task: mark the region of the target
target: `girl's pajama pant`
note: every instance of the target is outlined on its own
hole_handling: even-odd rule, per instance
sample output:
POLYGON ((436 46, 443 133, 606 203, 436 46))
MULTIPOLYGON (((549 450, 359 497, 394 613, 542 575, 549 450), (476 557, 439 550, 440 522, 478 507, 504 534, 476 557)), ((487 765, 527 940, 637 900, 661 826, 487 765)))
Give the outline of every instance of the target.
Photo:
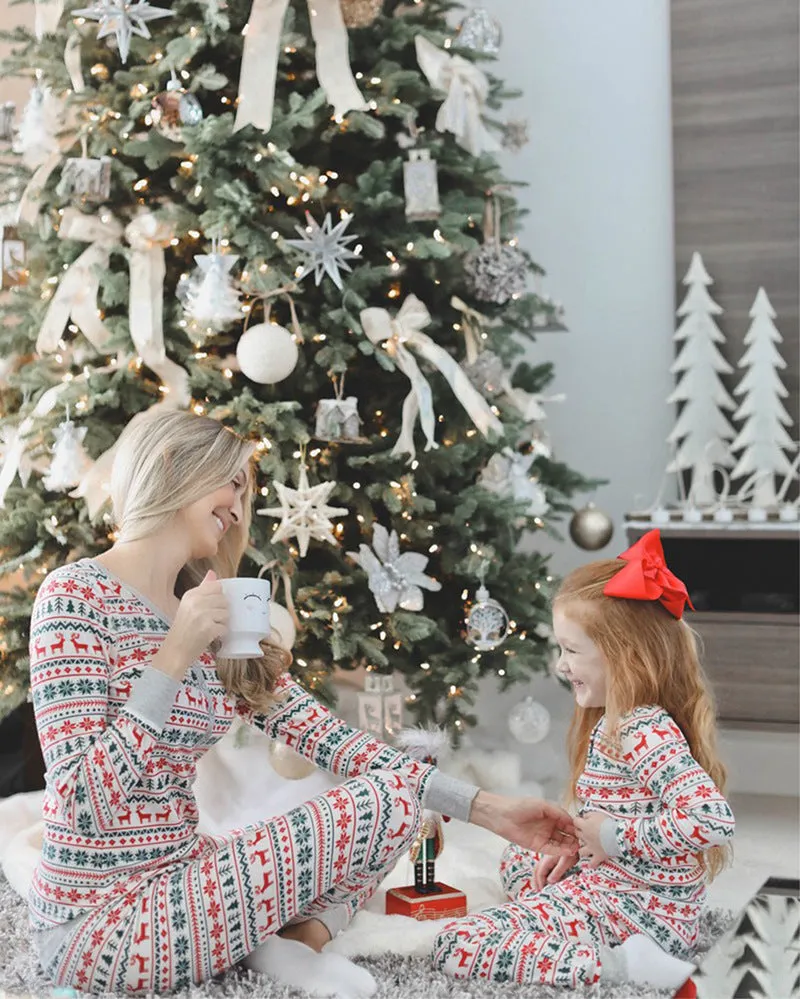
POLYGON ((202 982, 228 969, 296 917, 314 917, 344 905, 351 915, 365 903, 413 840, 420 822, 420 805, 401 773, 378 770, 356 777, 283 815, 219 839, 203 838, 189 858, 160 869, 87 916, 57 956, 49 971, 57 984, 91 992, 163 992, 202 982))
MULTIPOLYGON (((596 983, 600 976, 599 947, 617 945, 633 934, 646 932, 665 949, 684 957, 687 945, 669 919, 659 918, 651 905, 656 896, 648 891, 613 893, 608 875, 577 867, 560 881, 537 892, 532 877, 539 855, 510 843, 501 860, 501 880, 511 902, 472 914, 447 924, 434 941, 433 964, 455 977, 556 985, 571 988, 596 983)), ((692 907, 695 922, 699 913, 692 907)))

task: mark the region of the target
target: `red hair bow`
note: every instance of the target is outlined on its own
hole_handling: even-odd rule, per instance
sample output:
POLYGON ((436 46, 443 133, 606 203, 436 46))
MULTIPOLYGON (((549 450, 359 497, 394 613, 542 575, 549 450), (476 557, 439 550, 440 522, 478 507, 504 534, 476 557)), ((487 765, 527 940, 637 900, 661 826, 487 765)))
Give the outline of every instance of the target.
POLYGON ((627 562, 626 566, 605 584, 604 593, 608 596, 638 600, 657 600, 677 619, 681 618, 686 604, 694 610, 685 585, 666 565, 659 529, 655 529, 648 532, 632 546, 618 557, 627 562))

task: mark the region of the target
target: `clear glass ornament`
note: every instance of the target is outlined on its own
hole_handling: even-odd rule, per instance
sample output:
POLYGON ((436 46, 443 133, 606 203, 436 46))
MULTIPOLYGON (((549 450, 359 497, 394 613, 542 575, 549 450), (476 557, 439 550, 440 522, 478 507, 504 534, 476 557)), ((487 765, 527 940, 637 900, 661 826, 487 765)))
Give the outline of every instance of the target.
POLYGON ((502 40, 502 29, 499 22, 483 7, 477 7, 469 12, 462 21, 458 30, 456 41, 459 47, 471 49, 472 51, 484 54, 495 55, 500 51, 502 40))
POLYGON ((527 744, 533 744, 543 741, 549 733, 551 721, 550 714, 546 708, 529 695, 524 700, 513 707, 508 715, 508 727, 514 737, 520 742, 527 744))
POLYGON ((482 582, 476 593, 476 599, 468 611, 466 620, 467 630, 466 641, 480 651, 490 651, 498 647, 507 637, 509 630, 509 617, 502 605, 497 601, 490 597, 488 590, 482 582))

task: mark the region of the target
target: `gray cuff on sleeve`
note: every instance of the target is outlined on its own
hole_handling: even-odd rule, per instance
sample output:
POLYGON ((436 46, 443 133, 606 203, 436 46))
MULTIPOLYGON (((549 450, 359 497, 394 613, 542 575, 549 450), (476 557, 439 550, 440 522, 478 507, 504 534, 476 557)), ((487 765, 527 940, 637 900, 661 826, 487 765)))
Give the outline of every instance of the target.
POLYGON ((161 731, 170 715, 181 682, 154 668, 145 667, 142 674, 135 682, 130 696, 124 707, 161 731))
POLYGON ((608 818, 601 824, 600 831, 600 839, 603 849, 607 856, 612 857, 617 857, 622 853, 617 838, 618 822, 612 818, 608 818))
POLYGON ((423 807, 461 821, 468 822, 473 801, 480 788, 447 775, 436 769, 427 783, 422 800, 423 807))

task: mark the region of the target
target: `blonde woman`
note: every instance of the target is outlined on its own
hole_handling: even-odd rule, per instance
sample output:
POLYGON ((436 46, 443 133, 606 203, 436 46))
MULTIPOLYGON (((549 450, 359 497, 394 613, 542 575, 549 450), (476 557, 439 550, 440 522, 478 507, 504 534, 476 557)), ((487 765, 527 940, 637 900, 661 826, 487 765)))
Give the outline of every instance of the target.
POLYGON ((162 992, 208 980, 263 947, 261 964, 284 981, 324 995, 368 996, 376 985, 367 972, 322 949, 343 928, 413 841, 423 806, 484 826, 519 844, 559 855, 574 850, 573 824, 566 812, 543 801, 499 797, 452 779, 349 727, 321 706, 288 676, 289 655, 272 646, 257 661, 216 661, 212 649, 227 630, 228 609, 219 578, 235 576, 249 536, 253 446, 214 420, 176 411, 137 417, 120 437, 110 482, 118 538, 105 554, 58 568, 44 580, 34 605, 30 640, 33 701, 47 770, 44 846, 30 895, 32 932, 43 966, 56 983, 89 992, 162 992), (199 835, 193 786, 198 758, 229 730, 236 715, 275 738, 291 733, 299 753, 345 780, 340 786, 280 816, 219 838, 199 835))

